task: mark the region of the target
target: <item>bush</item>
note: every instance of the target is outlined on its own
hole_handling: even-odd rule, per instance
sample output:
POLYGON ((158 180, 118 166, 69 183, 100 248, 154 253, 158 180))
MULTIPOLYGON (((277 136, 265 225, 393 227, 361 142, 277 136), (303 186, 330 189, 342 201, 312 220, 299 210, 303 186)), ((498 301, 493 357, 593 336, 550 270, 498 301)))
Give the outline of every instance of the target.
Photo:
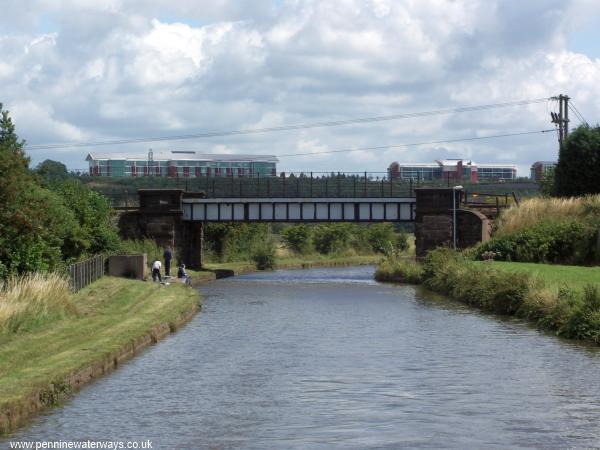
POLYGON ((529 275, 509 273, 494 269, 490 264, 482 264, 467 260, 464 256, 449 249, 439 249, 429 252, 423 263, 423 279, 426 286, 435 291, 463 301, 470 305, 477 306, 492 311, 504 314, 514 314, 519 310, 529 289, 529 275))
POLYGON ((239 224, 210 224, 206 227, 204 235, 205 239, 205 248, 210 259, 211 253, 214 258, 221 262, 244 261, 250 261, 255 248, 261 243, 270 239, 270 226, 267 224, 252 224, 243 223, 239 224))
POLYGON ((352 237, 357 233, 354 225, 345 223, 331 223, 329 224, 321 224, 315 227, 313 233, 313 240, 315 248, 320 254, 328 254, 338 252, 342 252, 348 249, 352 241, 352 237))
POLYGON ((552 329, 557 329, 557 334, 563 337, 576 339, 589 340, 597 344, 600 343, 600 291, 597 285, 587 285, 582 292, 567 288, 562 288, 559 293, 557 301, 553 309, 549 311, 548 315, 540 320, 540 325, 545 328, 552 329))
POLYGON ((389 281, 416 284, 421 284, 423 277, 423 270, 422 265, 410 258, 404 258, 388 257, 378 265, 374 276, 377 281, 389 281))
POLYGON ((590 262, 595 257, 593 252, 595 237, 595 230, 583 224, 575 222, 560 223, 552 222, 545 222, 525 228, 511 234, 502 235, 480 245, 476 251, 476 258, 482 260, 486 259, 486 255, 493 251, 495 260, 525 262, 542 262, 572 264, 582 264, 590 262))
POLYGON ((255 247, 251 255, 252 260, 254 261, 255 265, 258 270, 270 270, 274 268, 275 262, 275 248, 274 244, 272 240, 268 240, 255 247))
POLYGON ((281 230, 281 236, 283 241, 288 248, 296 253, 305 254, 310 252, 312 248, 311 235, 312 237, 312 231, 310 227, 301 223, 300 225, 289 226, 281 230))
POLYGON ((63 199, 57 194, 34 184, 30 184, 19 192, 19 201, 6 209, 13 210, 12 214, 0 223, 0 257, 6 269, 6 275, 10 276, 32 272, 59 269, 63 261, 63 252, 78 240, 79 228, 73 213, 65 204, 63 199))
POLYGON ((369 226, 366 230, 366 239, 372 251, 378 253, 385 253, 389 251, 390 246, 399 251, 405 251, 408 247, 408 242, 406 234, 402 232, 398 233, 395 232, 393 224, 389 223, 380 223, 369 226))

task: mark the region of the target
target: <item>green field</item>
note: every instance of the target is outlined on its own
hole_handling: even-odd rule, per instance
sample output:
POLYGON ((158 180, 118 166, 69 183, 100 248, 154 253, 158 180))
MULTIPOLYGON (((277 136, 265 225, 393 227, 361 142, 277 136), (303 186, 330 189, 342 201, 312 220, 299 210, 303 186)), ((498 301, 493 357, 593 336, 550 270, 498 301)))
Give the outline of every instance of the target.
POLYGON ((587 284, 594 283, 600 284, 600 267, 571 266, 529 263, 506 262, 494 261, 493 266, 501 270, 513 272, 522 272, 529 273, 534 276, 540 278, 550 285, 562 285, 566 284, 576 287, 581 287, 587 284))
MULTIPOLYGON (((31 332, 0 335, 0 419, 9 411, 13 415, 26 415, 33 398, 43 404, 52 404, 56 390, 69 392, 70 388, 64 380, 81 369, 104 364, 110 364, 126 350, 133 349, 140 339, 162 324, 168 324, 167 328, 173 328, 181 316, 195 311, 200 299, 197 291, 177 282, 168 286, 153 283, 108 277, 104 277, 73 296, 73 302, 78 310, 76 316, 49 323, 31 332)), ((0 420, 0 430, 7 425, 0 420)))

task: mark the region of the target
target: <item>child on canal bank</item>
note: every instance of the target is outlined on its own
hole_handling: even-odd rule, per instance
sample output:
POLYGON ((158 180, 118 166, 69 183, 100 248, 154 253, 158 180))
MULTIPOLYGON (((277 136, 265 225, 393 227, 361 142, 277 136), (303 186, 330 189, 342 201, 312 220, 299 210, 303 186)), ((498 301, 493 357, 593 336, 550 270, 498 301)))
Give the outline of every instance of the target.
POLYGON ((185 263, 184 265, 183 263, 179 265, 177 277, 180 279, 184 279, 185 284, 190 285, 191 285, 191 278, 188 276, 186 271, 185 270, 185 263))
POLYGON ((162 264, 159 260, 155 260, 152 265, 152 278, 154 282, 158 280, 160 282, 162 282, 162 278, 160 272, 161 266, 162 268, 162 264))

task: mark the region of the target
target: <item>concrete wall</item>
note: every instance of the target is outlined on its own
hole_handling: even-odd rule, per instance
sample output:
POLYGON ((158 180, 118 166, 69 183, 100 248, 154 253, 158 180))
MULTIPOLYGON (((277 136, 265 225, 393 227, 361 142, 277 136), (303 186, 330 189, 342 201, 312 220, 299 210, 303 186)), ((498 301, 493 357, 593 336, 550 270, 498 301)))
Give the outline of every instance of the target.
POLYGON ((111 276, 131 278, 141 280, 145 280, 147 275, 147 254, 141 255, 122 255, 110 256, 108 259, 108 275, 111 276))

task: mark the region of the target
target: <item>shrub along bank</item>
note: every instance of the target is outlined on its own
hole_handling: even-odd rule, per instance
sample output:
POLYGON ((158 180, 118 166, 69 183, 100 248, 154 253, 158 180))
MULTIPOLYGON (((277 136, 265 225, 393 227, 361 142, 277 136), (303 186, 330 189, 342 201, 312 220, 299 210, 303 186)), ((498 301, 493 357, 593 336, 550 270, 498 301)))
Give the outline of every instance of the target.
POLYGON ((422 263, 410 262, 403 260, 387 260, 378 267, 376 276, 378 280, 421 283, 433 291, 489 311, 521 317, 535 322, 540 328, 553 331, 560 336, 568 338, 588 340, 600 345, 600 286, 596 284, 574 285, 559 285, 546 283, 543 279, 526 272, 512 272, 499 269, 490 262, 481 262, 469 260, 463 255, 448 249, 439 249, 429 253, 422 263))
POLYGON ((507 261, 556 263, 565 264, 588 264, 600 262, 599 240, 600 220, 600 195, 592 195, 584 197, 563 199, 549 198, 530 199, 503 212, 495 224, 496 228, 493 238, 477 247, 474 255, 479 259, 486 259, 490 257, 496 260, 507 261))
POLYGON ((62 280, 48 276, 46 282, 37 278, 20 280, 20 286, 13 286, 1 293, 0 306, 11 305, 13 314, 7 314, 0 331, 0 433, 16 427, 29 415, 58 401, 62 395, 104 373, 145 345, 151 344, 191 317, 198 307, 199 293, 183 284, 164 285, 107 277, 103 278, 73 295, 60 289, 56 299, 51 302, 50 315, 43 316, 39 314, 38 302, 21 310, 25 297, 50 289, 62 280))

